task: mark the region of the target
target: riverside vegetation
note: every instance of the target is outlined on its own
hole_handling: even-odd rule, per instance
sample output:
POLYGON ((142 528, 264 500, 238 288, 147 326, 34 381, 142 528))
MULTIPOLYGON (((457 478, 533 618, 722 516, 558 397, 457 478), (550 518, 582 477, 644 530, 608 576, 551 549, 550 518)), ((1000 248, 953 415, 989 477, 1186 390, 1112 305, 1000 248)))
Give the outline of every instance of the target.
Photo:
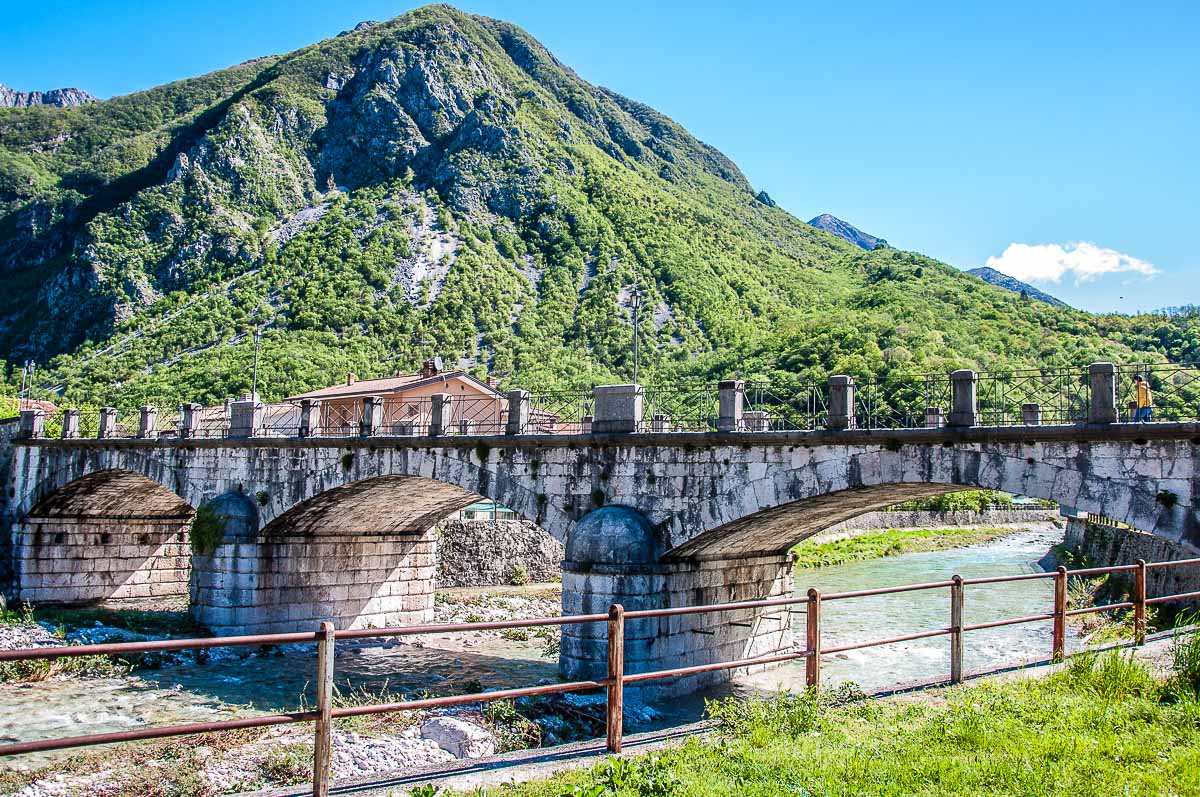
POLYGON ((639 795, 762 797, 781 795, 1037 795, 1139 794, 1188 797, 1200 792, 1200 635, 1191 632, 1176 639, 1170 676, 1164 679, 1126 652, 1077 656, 1048 678, 989 682, 888 699, 864 699, 851 688, 744 700, 732 698, 708 704, 708 714, 717 724, 716 737, 690 740, 664 752, 604 762, 589 771, 563 775, 546 781, 474 792, 496 797, 628 797, 639 795))
POLYGON ((628 378, 631 367, 630 285, 646 296, 640 322, 642 368, 647 380, 727 377, 766 378, 781 386, 834 372, 881 375, 1119 361, 1197 359, 1200 324, 1194 311, 1139 317, 1098 316, 1022 298, 920 254, 885 248, 868 252, 798 220, 756 191, 731 160, 648 106, 586 82, 515 25, 431 5, 288 53, 81 107, 0 109, 0 359, 9 390, 19 382, 13 365, 36 357, 38 389, 71 402, 216 401, 250 388, 253 328, 264 327, 258 385, 267 400, 331 383, 350 370, 365 378, 410 369, 432 354, 522 387, 549 388, 628 378))

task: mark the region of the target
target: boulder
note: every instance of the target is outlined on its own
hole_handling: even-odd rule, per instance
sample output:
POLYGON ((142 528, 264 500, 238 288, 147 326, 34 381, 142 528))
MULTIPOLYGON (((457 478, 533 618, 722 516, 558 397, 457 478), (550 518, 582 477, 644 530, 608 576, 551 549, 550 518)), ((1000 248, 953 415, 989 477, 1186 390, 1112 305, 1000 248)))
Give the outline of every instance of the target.
POLYGON ((439 716, 428 720, 422 725, 421 734, 423 738, 433 741, 440 747, 458 758, 476 759, 492 755, 496 753, 496 741, 494 736, 486 729, 476 724, 452 717, 439 716))

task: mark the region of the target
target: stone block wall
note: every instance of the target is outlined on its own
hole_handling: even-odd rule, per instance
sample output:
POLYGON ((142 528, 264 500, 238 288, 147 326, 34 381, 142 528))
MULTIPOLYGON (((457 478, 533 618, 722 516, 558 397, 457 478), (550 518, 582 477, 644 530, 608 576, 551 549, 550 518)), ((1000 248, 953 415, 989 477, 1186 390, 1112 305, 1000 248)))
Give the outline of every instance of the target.
MULTIPOLYGON (((1200 552, 1183 545, 1134 529, 1090 522, 1080 518, 1068 518, 1064 546, 1083 555, 1089 563, 1102 567, 1131 564, 1140 558, 1148 562, 1167 561, 1200 557, 1200 552)), ((1200 565, 1182 565, 1173 567, 1147 569, 1147 597, 1200 591, 1200 565)), ((1177 609, 1200 609, 1200 600, 1195 599, 1170 607, 1177 609)))
MULTIPOLYGON (((563 572, 563 614, 607 613, 610 605, 620 601, 627 611, 724 603, 791 596, 794 589, 791 560, 786 554, 727 560, 686 561, 637 571, 598 567, 586 572, 563 572)), ((803 606, 787 606, 627 620, 625 639, 626 673, 681 668, 768 655, 793 646, 791 611, 803 606)), ((607 646, 606 622, 564 626, 559 666, 567 678, 603 678, 607 646)), ((747 671, 743 670, 720 670, 684 678, 647 682, 639 688, 646 699, 687 693, 747 671)))
POLYGON ((188 521, 176 518, 144 519, 30 518, 13 528, 13 537, 18 576, 16 599, 36 603, 75 604, 111 599, 171 597, 188 594, 191 550, 188 535, 188 521))
POLYGON ((321 621, 332 621, 338 629, 396 626, 431 622, 433 618, 433 584, 436 562, 436 539, 432 531, 421 535, 387 534, 263 538, 220 545, 212 555, 195 557, 191 609, 196 619, 217 634, 270 633, 315 630, 321 621))
POLYGON ((437 525, 438 547, 436 584, 437 588, 512 585, 514 573, 522 567, 531 582, 548 582, 561 578, 561 564, 564 557, 563 545, 534 523, 522 520, 446 520, 437 525))

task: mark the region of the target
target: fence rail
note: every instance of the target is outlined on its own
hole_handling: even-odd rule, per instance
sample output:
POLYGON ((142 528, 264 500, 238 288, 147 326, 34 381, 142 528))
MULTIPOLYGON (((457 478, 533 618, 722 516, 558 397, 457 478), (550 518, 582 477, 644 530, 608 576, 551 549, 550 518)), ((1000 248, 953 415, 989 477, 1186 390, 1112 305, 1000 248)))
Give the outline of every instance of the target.
POLYGON ((950 683, 963 681, 964 633, 988 628, 1049 621, 1053 623, 1051 660, 1060 660, 1066 656, 1066 621, 1070 617, 1097 612, 1133 609, 1135 646, 1145 643, 1147 606, 1200 598, 1200 591, 1147 597, 1147 570, 1200 564, 1200 558, 1072 570, 1061 567, 1053 572, 947 580, 825 594, 811 588, 805 596, 657 609, 628 611, 614 604, 607 613, 485 622, 421 625, 390 628, 335 630, 331 623, 322 623, 319 631, 12 650, 0 650, 0 663, 101 655, 115 656, 158 651, 313 643, 318 647, 317 704, 313 710, 280 713, 254 717, 21 742, 0 745, 0 757, 98 745, 310 722, 314 723, 314 795, 325 797, 329 793, 332 723, 335 719, 371 714, 432 709, 543 695, 606 689, 606 744, 613 753, 621 751, 623 731, 623 692, 625 685, 805 659, 807 685, 819 688, 822 656, 935 637, 950 636, 950 683), (607 623, 608 669, 606 678, 340 708, 333 708, 334 648, 336 641, 592 623, 607 623), (804 646, 760 656, 650 672, 628 673, 624 663, 624 628, 627 620, 805 605, 804 646), (821 607, 826 602, 949 588, 949 625, 924 630, 823 648, 821 607), (1028 581, 1038 579, 1054 579, 1054 604, 1048 613, 969 624, 963 622, 963 606, 968 586, 1028 581), (1117 603, 1070 609, 1067 600, 1067 579, 1125 572, 1134 573, 1132 600, 1117 603))

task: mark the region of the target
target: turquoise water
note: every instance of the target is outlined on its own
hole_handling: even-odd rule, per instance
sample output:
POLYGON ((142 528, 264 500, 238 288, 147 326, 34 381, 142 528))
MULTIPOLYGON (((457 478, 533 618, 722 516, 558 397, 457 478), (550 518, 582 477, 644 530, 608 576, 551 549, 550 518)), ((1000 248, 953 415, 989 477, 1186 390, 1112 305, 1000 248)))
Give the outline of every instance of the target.
MULTIPOLYGON (((1062 537, 1062 531, 1049 525, 989 543, 955 550, 908 554, 797 573, 797 594, 804 595, 810 586, 829 593, 947 580, 956 573, 965 578, 1043 572, 1038 563, 1062 537)), ((862 641, 897 636, 949 625, 949 589, 929 590, 826 602, 822 614, 822 645, 827 648, 862 641)), ((822 659, 823 679, 831 685, 851 680, 871 690, 949 675, 949 637, 936 637, 830 655, 822 659)), ((964 667, 968 673, 1048 658, 1051 650, 1051 624, 1049 621, 968 632, 965 637, 964 667)), ((1010 583, 966 586, 964 600, 964 619, 967 624, 1050 612, 1053 601, 1052 578, 1010 583)), ((756 688, 803 688, 805 671, 801 663, 741 678, 738 683, 756 688)), ((798 639, 804 639, 804 616, 796 616, 798 639)))

